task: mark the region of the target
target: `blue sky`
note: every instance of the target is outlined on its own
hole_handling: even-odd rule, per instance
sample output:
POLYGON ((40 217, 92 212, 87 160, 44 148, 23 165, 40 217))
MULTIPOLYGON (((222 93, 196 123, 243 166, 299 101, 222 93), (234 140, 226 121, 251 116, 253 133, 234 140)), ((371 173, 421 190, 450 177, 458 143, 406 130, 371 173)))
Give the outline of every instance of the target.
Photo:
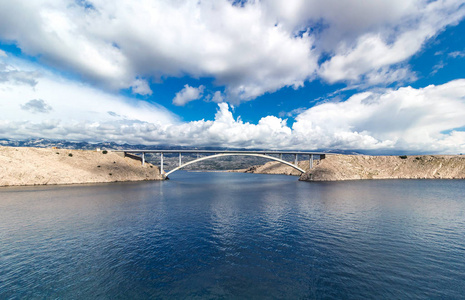
POLYGON ((42 138, 95 142, 112 141, 124 143, 287 149, 338 149, 385 153, 465 153, 465 1, 442 0, 344 1, 265 0, 259 1, 119 1, 90 0, 36 1, 0 1, 0 138, 17 139, 42 138))

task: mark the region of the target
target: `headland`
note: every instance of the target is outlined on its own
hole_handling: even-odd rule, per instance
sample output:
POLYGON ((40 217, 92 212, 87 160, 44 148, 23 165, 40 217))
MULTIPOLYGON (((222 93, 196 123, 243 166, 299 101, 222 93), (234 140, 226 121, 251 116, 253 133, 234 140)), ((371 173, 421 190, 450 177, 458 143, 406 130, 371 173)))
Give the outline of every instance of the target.
MULTIPOLYGON (((325 159, 317 162, 314 167, 309 171, 308 162, 300 161, 298 165, 307 172, 302 174, 299 180, 306 181, 330 181, 353 180, 376 179, 465 179, 465 156, 459 155, 438 155, 386 156, 352 155, 327 155, 325 159)), ((241 171, 245 172, 269 174, 282 174, 300 176, 299 172, 287 166, 281 165, 275 162, 270 162, 260 166, 256 166, 241 171)))
POLYGON ((41 148, 19 147, 0 147, 0 186, 50 185, 67 184, 102 183, 124 181, 162 180, 159 168, 148 163, 142 165, 140 161, 119 155, 110 151, 97 151, 41 148))

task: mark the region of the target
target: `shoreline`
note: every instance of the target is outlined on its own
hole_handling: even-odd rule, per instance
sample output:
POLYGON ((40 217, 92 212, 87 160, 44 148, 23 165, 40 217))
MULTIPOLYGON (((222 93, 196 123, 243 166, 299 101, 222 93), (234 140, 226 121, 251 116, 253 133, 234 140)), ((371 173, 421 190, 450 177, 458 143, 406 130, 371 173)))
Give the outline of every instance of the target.
MULTIPOLYGON (((146 162, 143 166, 137 158, 125 157, 119 153, 108 151, 80 150, 22 147, 8 147, 0 146, 0 187, 89 184, 100 183, 150 181, 160 181, 165 180, 158 167, 146 162)), ((392 179, 465 179, 465 155, 438 155, 386 156, 352 155, 344 155, 332 154, 321 160, 314 160, 313 169, 309 170, 309 160, 298 161, 298 166, 307 172, 302 174, 294 168, 277 162, 271 161, 263 165, 256 165, 247 169, 225 170, 185 170, 189 172, 233 173, 248 173, 298 176, 300 181, 334 181, 392 179)))

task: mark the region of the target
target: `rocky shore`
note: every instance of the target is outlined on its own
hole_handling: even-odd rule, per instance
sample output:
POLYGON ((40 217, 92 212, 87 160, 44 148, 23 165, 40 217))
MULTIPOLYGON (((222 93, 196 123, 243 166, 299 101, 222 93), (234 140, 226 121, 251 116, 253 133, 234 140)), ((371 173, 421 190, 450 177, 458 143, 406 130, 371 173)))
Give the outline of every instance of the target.
POLYGON ((72 150, 64 149, 36 148, 20 147, 0 147, 0 186, 44 185, 98 183, 125 181, 158 180, 162 180, 159 168, 148 163, 142 166, 140 161, 125 157, 109 151, 72 150))
MULTIPOLYGON (((325 159, 317 162, 312 170, 308 171, 308 162, 303 161, 299 162, 299 166, 307 172, 302 174, 299 180, 306 181, 333 181, 350 180, 373 179, 465 179, 465 156, 457 155, 429 155, 407 156, 379 156, 357 155, 327 155, 325 159)), ((255 166, 243 171, 253 173, 274 174, 299 175, 299 172, 287 166, 274 162, 270 162, 262 166, 255 166)))

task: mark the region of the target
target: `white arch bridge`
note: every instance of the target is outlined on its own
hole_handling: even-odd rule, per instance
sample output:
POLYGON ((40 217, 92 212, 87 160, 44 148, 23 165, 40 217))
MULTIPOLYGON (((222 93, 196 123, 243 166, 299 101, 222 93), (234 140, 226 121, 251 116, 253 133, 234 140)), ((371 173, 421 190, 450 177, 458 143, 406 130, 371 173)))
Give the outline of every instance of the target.
POLYGON ((239 151, 217 150, 112 150, 112 152, 121 152, 125 156, 129 156, 141 160, 143 166, 145 163, 145 155, 148 153, 160 154, 160 171, 164 176, 166 178, 172 173, 187 166, 201 161, 219 157, 230 156, 248 156, 259 157, 276 161, 289 166, 303 173, 306 171, 298 166, 298 157, 308 157, 309 165, 309 169, 313 169, 313 161, 317 155, 321 161, 329 153, 317 152, 283 151, 239 151), (179 162, 177 167, 165 173, 164 170, 164 154, 174 154, 179 154, 179 162), (197 159, 182 163, 182 154, 197 154, 197 159), (283 155, 294 155, 294 163, 283 160, 283 155), (199 157, 200 154, 207 156, 199 157), (135 156, 138 154, 142 156, 135 156))

